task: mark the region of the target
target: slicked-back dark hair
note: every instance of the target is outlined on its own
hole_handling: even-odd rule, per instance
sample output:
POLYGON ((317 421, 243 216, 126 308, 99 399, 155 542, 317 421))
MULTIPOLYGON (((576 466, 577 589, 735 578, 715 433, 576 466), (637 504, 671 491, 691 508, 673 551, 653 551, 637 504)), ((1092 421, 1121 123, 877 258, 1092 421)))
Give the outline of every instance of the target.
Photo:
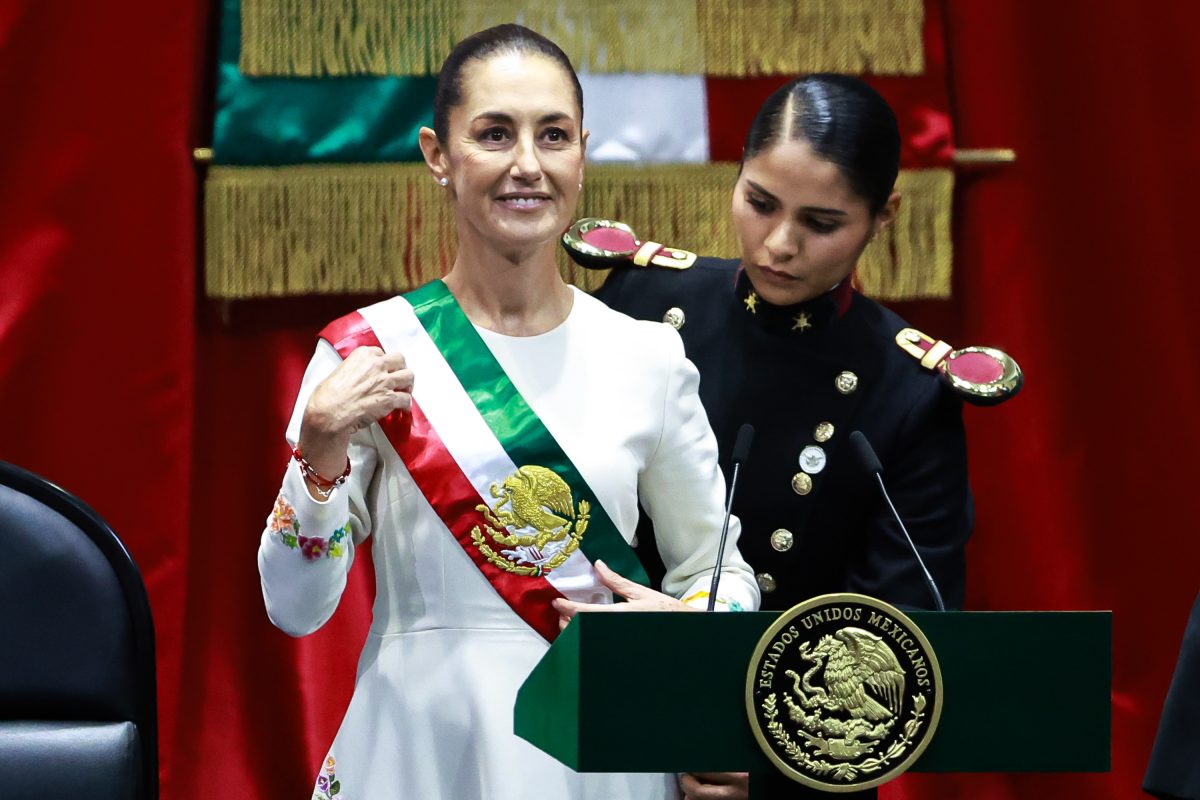
POLYGON ((894 187, 899 168, 900 138, 895 114, 887 103, 875 90, 859 79, 837 73, 815 73, 791 81, 771 95, 757 113, 748 132, 743 149, 743 162, 783 141, 805 140, 818 156, 835 164, 856 194, 866 200, 873 215, 884 208, 894 187))
POLYGON ((534 53, 546 56, 559 64, 569 76, 573 85, 581 116, 583 111, 583 93, 578 77, 568 57, 560 47, 545 36, 518 24, 508 23, 495 26, 466 37, 455 46, 443 63, 438 76, 435 94, 433 127, 439 141, 446 144, 451 110, 462 102, 462 72, 466 65, 473 60, 482 59, 499 52, 534 53))

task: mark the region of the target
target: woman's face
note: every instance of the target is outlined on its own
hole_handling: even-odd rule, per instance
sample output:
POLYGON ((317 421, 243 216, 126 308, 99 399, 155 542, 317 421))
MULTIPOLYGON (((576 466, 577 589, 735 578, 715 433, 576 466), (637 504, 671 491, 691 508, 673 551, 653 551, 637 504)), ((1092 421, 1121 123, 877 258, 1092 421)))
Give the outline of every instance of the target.
POLYGON ((438 156, 428 160, 437 177, 447 177, 462 235, 477 239, 502 253, 518 253, 556 239, 573 220, 583 174, 586 133, 582 128, 581 113, 570 77, 556 61, 539 54, 503 52, 467 63, 461 74, 462 102, 450 111, 447 142, 437 146, 438 156))
POLYGON ((806 140, 783 141, 744 162, 734 193, 731 213, 741 249, 742 264, 759 296, 775 305, 789 305, 815 298, 849 277, 870 238, 894 218, 900 199, 894 192, 882 212, 872 216, 867 201, 854 193, 836 165, 814 154, 806 140))

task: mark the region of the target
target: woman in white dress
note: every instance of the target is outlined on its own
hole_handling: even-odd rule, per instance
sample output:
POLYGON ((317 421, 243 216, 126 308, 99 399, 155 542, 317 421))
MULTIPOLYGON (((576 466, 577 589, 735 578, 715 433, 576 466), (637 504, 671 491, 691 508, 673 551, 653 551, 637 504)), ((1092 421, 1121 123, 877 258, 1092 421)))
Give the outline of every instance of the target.
MULTIPOLYGON (((420 131, 424 159, 455 213, 459 252, 446 278, 329 324, 306 373, 287 435, 294 450, 257 557, 268 615, 279 628, 299 637, 318 629, 335 611, 357 546, 372 535, 377 597, 351 703, 317 780, 313 797, 514 800, 521 798, 665 798, 678 796, 674 776, 577 774, 512 734, 515 693, 568 616, 583 604, 611 604, 614 592, 630 599, 627 608, 680 609, 704 606, 717 552, 725 487, 716 463, 716 443, 697 395, 697 374, 672 327, 629 319, 563 282, 555 265, 556 240, 572 219, 583 180, 585 143, 581 89, 567 58, 554 43, 518 25, 504 25, 476 34, 457 45, 439 75, 433 128, 420 131), (641 569, 629 545, 637 522, 639 497, 655 520, 667 573, 663 595, 635 584, 641 569)), ((722 572, 719 607, 753 609, 760 599, 753 575, 735 548, 738 526, 733 520, 722 572)))

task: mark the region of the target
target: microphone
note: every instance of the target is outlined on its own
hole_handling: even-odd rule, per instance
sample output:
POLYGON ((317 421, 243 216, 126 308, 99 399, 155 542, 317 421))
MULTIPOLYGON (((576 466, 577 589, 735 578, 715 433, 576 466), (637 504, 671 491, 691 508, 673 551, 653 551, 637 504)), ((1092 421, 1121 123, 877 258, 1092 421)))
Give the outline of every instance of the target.
POLYGON ((889 496, 882 478, 882 465, 876 453, 864 434, 855 429, 849 436, 849 443, 860 465, 873 474, 877 481, 882 495, 893 516, 900 528, 923 574, 924 579, 938 611, 945 611, 944 603, 934 580, 923 561, 917 548, 889 496))
POLYGON ((751 424, 745 423, 739 429, 732 452, 732 472, 729 491, 715 567, 710 586, 707 611, 714 611, 723 559, 734 498, 740 468, 747 460, 754 437, 755 431, 751 424))

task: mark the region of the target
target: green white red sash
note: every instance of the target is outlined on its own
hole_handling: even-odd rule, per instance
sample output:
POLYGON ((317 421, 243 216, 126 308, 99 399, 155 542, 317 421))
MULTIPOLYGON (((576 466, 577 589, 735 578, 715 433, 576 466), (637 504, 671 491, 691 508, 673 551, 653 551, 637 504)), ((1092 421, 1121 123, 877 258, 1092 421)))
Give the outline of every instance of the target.
POLYGON ((358 346, 373 345, 390 352, 401 352, 417 376, 412 413, 394 413, 380 421, 381 428, 430 504, 460 545, 510 607, 548 641, 558 636, 558 616, 549 603, 556 597, 593 600, 608 593, 598 583, 590 562, 602 559, 617 572, 644 584, 648 582, 641 564, 575 466, 518 391, 442 282, 437 280, 413 292, 361 310, 333 322, 320 333, 344 358, 358 346))

